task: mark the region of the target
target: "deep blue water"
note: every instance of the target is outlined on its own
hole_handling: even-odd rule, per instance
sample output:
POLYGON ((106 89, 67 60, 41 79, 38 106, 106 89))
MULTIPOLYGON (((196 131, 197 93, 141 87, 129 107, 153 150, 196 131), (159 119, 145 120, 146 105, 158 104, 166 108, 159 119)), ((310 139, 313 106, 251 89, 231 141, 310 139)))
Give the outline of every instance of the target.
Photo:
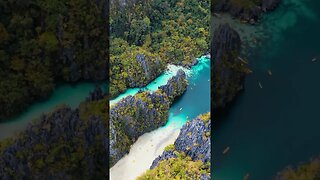
POLYGON ((260 26, 267 36, 263 38, 262 46, 254 49, 252 54, 248 57, 253 73, 246 77, 245 90, 236 100, 227 115, 216 120, 220 122, 219 127, 215 128, 213 137, 214 147, 213 151, 214 169, 213 178, 219 180, 242 180, 246 173, 250 173, 250 179, 258 180, 271 179, 278 172, 289 165, 295 165, 307 161, 312 157, 320 156, 320 145, 318 141, 320 137, 320 112, 319 108, 320 96, 320 13, 320 1, 314 0, 305 1, 301 0, 285 0, 275 12, 268 13, 260 26), (229 145, 230 150, 225 156, 221 152, 229 145), (267 74, 269 68, 272 72, 272 77, 267 74), (261 90, 258 85, 259 80, 263 86, 261 90), (312 58, 317 58, 317 62, 312 62, 312 58))

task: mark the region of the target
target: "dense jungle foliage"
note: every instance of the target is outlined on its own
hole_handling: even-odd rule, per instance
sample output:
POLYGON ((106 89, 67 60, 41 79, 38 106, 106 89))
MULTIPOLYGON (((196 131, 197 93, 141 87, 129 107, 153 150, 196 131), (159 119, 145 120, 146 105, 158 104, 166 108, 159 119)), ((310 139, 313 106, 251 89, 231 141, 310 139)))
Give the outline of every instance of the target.
POLYGON ((100 100, 83 102, 78 108, 74 110, 64 105, 49 113, 37 119, 31 124, 21 133, 17 136, 0 142, 0 179, 6 180, 15 179, 104 179, 108 169, 107 153, 108 145, 107 127, 108 113, 106 107, 108 102, 104 99, 100 100))
POLYGON ((210 113, 207 113, 200 115, 195 119, 188 122, 188 124, 183 126, 177 139, 174 144, 168 145, 165 149, 162 155, 155 159, 152 164, 151 168, 142 175, 136 179, 138 180, 167 179, 198 179, 209 180, 211 172, 210 171, 210 159, 207 155, 211 156, 210 143, 211 122, 210 113))
POLYGON ((111 167, 120 159, 130 150, 130 146, 138 139, 138 137, 147 132, 151 131, 164 125, 168 119, 169 115, 168 116, 170 102, 167 97, 159 90, 154 93, 146 92, 139 93, 134 96, 129 96, 125 98, 115 105, 111 107, 110 112, 109 118, 110 132, 109 130, 110 148, 109 163, 111 167))
POLYGON ((40 0, 12 0, 6 1, 0 0, 0 7, 0 105, 0 120, 6 119, 20 112, 34 101, 47 98, 56 86, 58 82, 75 82, 81 80, 106 80, 107 66, 107 24, 108 2, 103 0, 68 0, 62 1, 40 0))
POLYGON ((171 1, 159 0, 138 0, 128 1, 112 0, 110 6, 110 36, 111 41, 110 52, 110 67, 109 71, 110 77, 110 95, 113 97, 124 91, 129 87, 140 87, 146 85, 163 71, 168 63, 187 66, 191 65, 197 57, 207 52, 209 48, 209 28, 210 6, 209 0, 200 1, 194 0, 175 0, 171 1))
POLYGON ((184 179, 188 180, 197 179, 203 179, 206 175, 209 176, 210 174, 210 163, 204 164, 201 160, 193 161, 190 157, 185 155, 185 153, 179 153, 178 151, 174 151, 174 152, 177 157, 175 158, 171 158, 160 162, 158 166, 155 168, 151 170, 149 170, 139 177, 138 176, 137 180, 152 180, 173 179, 184 179))
POLYGON ((295 167, 288 167, 280 172, 275 179, 278 180, 316 180, 320 179, 320 159, 318 158, 314 158, 316 159, 312 159, 310 162, 301 164, 299 166, 295 167))

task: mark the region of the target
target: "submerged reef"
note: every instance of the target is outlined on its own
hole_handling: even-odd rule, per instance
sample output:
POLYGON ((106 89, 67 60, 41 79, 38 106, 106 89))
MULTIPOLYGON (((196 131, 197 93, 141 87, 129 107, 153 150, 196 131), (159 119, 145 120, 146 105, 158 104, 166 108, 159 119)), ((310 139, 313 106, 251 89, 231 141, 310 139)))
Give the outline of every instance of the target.
POLYGON ((277 7, 281 0, 213 0, 212 3, 212 8, 213 6, 212 12, 215 13, 223 12, 227 12, 234 17, 238 18, 242 20, 251 24, 254 24, 258 22, 262 14, 268 11, 274 10, 277 7))
POLYGON ((167 146, 162 154, 154 160, 149 170, 137 179, 143 180, 146 179, 152 179, 156 177, 167 179, 175 178, 188 179, 195 179, 210 180, 210 170, 211 148, 210 138, 211 136, 211 122, 210 113, 206 113, 188 122, 182 128, 179 135, 174 144, 167 146))
POLYGON ((213 90, 212 95, 212 105, 214 109, 223 108, 234 99, 236 95, 239 91, 243 89, 243 84, 246 73, 248 70, 244 65, 239 56, 241 49, 241 40, 238 33, 234 30, 227 24, 222 24, 214 31, 212 43, 212 51, 211 55, 213 59, 212 81, 212 85, 211 89, 213 90))
POLYGON ((109 134, 110 144, 109 163, 111 167, 126 154, 129 152, 130 147, 138 138, 140 136, 145 133, 156 129, 162 126, 167 122, 169 115, 169 109, 174 99, 181 95, 186 91, 187 83, 185 72, 181 70, 173 77, 167 83, 154 93, 146 92, 139 93, 134 96, 129 96, 123 99, 112 107, 111 106, 110 113, 109 125, 110 129, 109 134))

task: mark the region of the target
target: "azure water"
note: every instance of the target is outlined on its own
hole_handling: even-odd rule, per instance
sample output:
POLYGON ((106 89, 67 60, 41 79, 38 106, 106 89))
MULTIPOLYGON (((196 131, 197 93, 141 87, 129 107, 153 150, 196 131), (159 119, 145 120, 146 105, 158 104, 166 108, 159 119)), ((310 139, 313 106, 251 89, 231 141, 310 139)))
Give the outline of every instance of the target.
MULTIPOLYGON (((115 164, 110 170, 111 179, 116 180, 129 180, 134 179, 142 173, 149 169, 154 159, 161 154, 166 146, 173 143, 177 137, 180 129, 187 121, 192 119, 199 115, 210 111, 210 58, 203 56, 199 59, 199 63, 191 68, 188 72, 187 78, 189 83, 187 90, 173 105, 170 109, 168 122, 165 126, 146 134, 142 135, 132 146, 128 155, 127 155, 115 164)), ((166 78, 160 77, 171 74, 171 78, 177 72, 173 71, 175 73, 166 72, 149 84, 155 87, 153 91, 157 89, 160 85, 158 84, 165 84, 170 78, 166 78), (163 81, 159 81, 159 79, 163 79, 163 81)))

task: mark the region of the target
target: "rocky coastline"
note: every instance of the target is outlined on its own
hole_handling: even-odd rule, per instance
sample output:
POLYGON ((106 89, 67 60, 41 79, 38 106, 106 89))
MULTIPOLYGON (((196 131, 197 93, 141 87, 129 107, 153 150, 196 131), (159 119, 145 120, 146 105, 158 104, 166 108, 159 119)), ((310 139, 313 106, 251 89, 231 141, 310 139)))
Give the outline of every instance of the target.
POLYGON ((169 109, 175 98, 182 95, 186 91, 187 83, 185 72, 180 69, 175 76, 170 79, 166 85, 162 86, 155 93, 145 92, 138 93, 134 96, 128 96, 110 108, 109 123, 110 127, 110 131, 109 135, 110 139, 110 144, 109 163, 111 167, 127 153, 129 152, 130 146, 132 144, 136 141, 138 137, 145 133, 156 129, 162 126, 167 122, 169 115, 169 109))
MULTIPOLYGON (((182 161, 187 164, 191 162, 195 162, 199 163, 199 167, 202 171, 197 172, 197 171, 194 172, 190 169, 183 169, 185 167, 179 167, 181 168, 180 172, 184 173, 187 179, 190 178, 194 178, 204 180, 210 180, 210 171, 211 149, 210 136, 211 138, 211 122, 210 113, 206 113, 188 122, 182 127, 179 135, 173 145, 169 145, 162 154, 154 160, 150 168, 151 169, 139 178, 142 179, 152 179, 149 177, 156 176, 163 176, 163 178, 168 178, 168 174, 163 175, 158 172, 164 171, 163 166, 168 167, 174 166, 174 161, 182 161)), ((181 175, 177 175, 176 177, 181 175)))
POLYGON ((256 1, 244 0, 214 0, 213 3, 212 8, 213 6, 212 12, 213 12, 215 16, 219 17, 219 13, 226 12, 228 13, 235 18, 238 18, 243 21, 251 24, 255 24, 258 23, 263 13, 274 10, 279 4, 282 0, 260 0, 256 1))
POLYGON ((236 96, 240 91, 244 89, 243 83, 244 83, 246 73, 248 72, 244 62, 241 61, 239 57, 241 50, 241 40, 238 33, 234 30, 227 24, 221 24, 213 33, 211 56, 212 56, 212 82, 211 89, 215 89, 212 92, 212 106, 214 110, 221 109, 225 108, 229 102, 230 104, 236 96))

